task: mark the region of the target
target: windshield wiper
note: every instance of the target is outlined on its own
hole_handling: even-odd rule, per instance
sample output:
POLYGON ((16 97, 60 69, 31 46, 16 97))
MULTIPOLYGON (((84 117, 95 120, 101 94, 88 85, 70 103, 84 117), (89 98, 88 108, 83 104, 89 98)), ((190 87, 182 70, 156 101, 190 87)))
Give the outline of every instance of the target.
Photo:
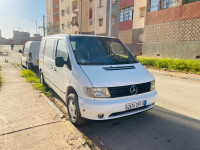
POLYGON ((119 66, 115 67, 111 66, 109 67, 103 67, 103 69, 107 71, 116 70, 122 70, 131 69, 135 69, 135 66, 119 66))

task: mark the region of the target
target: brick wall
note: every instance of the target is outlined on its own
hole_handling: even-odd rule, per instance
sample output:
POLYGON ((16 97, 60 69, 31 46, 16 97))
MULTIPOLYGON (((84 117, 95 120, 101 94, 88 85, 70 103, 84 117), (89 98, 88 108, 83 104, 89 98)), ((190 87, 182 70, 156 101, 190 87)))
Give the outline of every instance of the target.
MULTIPOLYGON (((59 0, 53 0, 53 23, 55 26, 57 21, 59 24, 60 18, 60 17, 55 15, 57 14, 55 13, 59 13, 59 4, 59 0), (58 8, 56 8, 56 5, 58 5, 58 8)), ((60 15, 61 14, 59 14, 59 15, 60 15)), ((58 24, 58 26, 59 26, 59 25, 58 24)))
POLYGON ((124 21, 119 23, 119 31, 126 30, 131 30, 133 25, 133 20, 128 20, 130 21, 124 21))
POLYGON ((120 8, 122 8, 132 5, 134 5, 134 0, 120 0, 120 8))
POLYGON ((182 6, 173 7, 166 9, 157 11, 149 12, 146 14, 145 21, 145 25, 157 24, 162 23, 169 22, 177 20, 189 19, 194 18, 200 18, 200 2, 196 2, 192 3, 186 4, 182 6))
POLYGON ((121 31, 118 32, 118 36, 121 41, 127 44, 131 44, 132 42, 132 28, 131 30, 127 30, 121 31))

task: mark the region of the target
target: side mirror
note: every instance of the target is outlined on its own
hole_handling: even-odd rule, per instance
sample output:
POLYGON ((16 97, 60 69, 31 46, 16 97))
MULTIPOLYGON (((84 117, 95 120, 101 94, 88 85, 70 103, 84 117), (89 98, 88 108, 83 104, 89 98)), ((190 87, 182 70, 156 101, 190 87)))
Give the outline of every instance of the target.
POLYGON ((63 67, 65 63, 64 58, 62 57, 56 57, 55 60, 56 67, 63 67))
POLYGON ((23 53, 23 52, 20 48, 19 53, 23 53))

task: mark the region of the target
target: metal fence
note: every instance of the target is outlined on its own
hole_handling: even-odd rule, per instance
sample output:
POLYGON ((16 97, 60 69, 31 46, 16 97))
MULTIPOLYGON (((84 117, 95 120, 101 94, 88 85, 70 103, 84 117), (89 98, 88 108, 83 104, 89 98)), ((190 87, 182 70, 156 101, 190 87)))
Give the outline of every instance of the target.
MULTIPOLYGON (((172 7, 178 6, 182 5, 180 0, 151 0, 151 2, 147 9, 148 9, 148 12, 153 11, 155 11, 165 9, 172 7)), ((200 1, 200 0, 183 0, 182 3, 185 4, 196 2, 200 1)))
POLYGON ((195 2, 200 1, 200 0, 184 0, 184 2, 183 0, 184 4, 192 3, 195 2))
POLYGON ((148 11, 155 11, 165 9, 172 7, 179 6, 180 4, 180 0, 151 0, 151 3, 149 7, 148 6, 148 11))

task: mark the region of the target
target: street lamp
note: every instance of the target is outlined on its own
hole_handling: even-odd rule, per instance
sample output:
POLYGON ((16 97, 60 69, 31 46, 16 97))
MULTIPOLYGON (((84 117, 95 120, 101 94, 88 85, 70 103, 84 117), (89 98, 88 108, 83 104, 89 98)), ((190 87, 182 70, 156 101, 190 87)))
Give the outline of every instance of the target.
POLYGON ((31 20, 31 21, 36 23, 36 35, 37 33, 37 20, 31 20))

